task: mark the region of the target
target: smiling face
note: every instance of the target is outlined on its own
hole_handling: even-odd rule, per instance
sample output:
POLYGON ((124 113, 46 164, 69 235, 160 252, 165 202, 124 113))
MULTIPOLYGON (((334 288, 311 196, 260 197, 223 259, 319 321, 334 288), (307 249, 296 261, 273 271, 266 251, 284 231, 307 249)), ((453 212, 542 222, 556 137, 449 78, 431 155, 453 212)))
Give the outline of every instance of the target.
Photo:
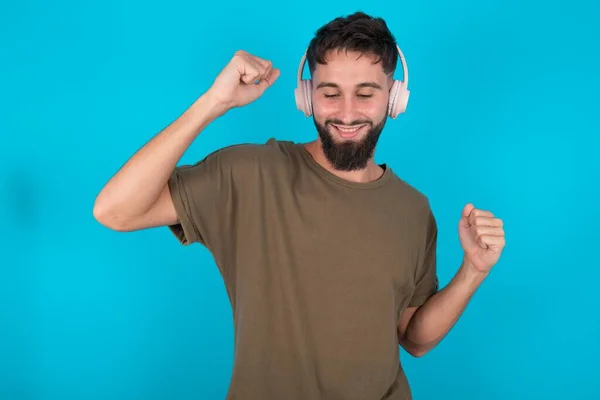
POLYGON ((312 76, 313 88, 312 94, 314 122, 317 129, 324 153, 333 167, 341 171, 353 171, 365 168, 372 157, 377 143, 386 121, 390 87, 393 79, 384 73, 381 63, 374 63, 377 57, 352 51, 334 50, 327 54, 327 64, 317 64, 312 76))

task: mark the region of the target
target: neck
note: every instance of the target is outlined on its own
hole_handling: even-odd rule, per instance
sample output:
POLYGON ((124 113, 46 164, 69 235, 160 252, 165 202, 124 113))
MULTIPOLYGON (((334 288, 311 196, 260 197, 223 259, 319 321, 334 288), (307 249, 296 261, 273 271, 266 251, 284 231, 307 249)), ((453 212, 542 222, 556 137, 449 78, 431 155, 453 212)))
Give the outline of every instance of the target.
POLYGON ((353 182, 362 183, 366 183, 378 180, 383 175, 384 171, 380 166, 376 164, 373 158, 371 158, 364 169, 352 171, 342 171, 335 169, 326 157, 323 151, 319 140, 316 140, 303 145, 316 162, 335 175, 343 179, 353 182))

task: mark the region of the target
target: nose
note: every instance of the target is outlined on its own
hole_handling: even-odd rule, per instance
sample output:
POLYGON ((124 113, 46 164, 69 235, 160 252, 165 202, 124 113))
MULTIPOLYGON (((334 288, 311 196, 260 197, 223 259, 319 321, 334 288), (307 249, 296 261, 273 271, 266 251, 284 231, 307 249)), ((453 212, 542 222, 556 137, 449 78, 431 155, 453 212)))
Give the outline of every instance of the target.
POLYGON ((355 99, 351 96, 345 96, 340 103, 340 119, 346 123, 351 123, 355 119, 356 113, 355 99))

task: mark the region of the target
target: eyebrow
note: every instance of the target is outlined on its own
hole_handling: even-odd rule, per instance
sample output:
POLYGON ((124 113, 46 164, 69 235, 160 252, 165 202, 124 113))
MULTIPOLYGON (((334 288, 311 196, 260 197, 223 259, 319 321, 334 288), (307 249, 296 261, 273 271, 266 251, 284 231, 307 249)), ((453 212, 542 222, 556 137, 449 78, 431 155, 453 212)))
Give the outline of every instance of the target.
MULTIPOLYGON (((357 85, 358 88, 369 87, 376 89, 382 89, 381 85, 380 85, 375 82, 370 81, 368 82, 363 82, 357 85)), ((322 82, 318 84, 317 89, 323 88, 326 87, 339 88, 339 85, 336 84, 332 82, 322 82)))

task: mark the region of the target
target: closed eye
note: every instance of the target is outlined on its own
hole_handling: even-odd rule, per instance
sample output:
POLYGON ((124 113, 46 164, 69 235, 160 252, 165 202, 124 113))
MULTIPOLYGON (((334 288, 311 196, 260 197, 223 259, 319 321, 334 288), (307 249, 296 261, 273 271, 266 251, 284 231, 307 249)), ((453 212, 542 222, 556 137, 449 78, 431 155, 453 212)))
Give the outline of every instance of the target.
MULTIPOLYGON (((357 96, 360 98, 370 98, 374 95, 370 94, 368 95, 362 94, 358 94, 357 96)), ((337 94, 331 95, 325 94, 324 97, 326 98, 330 98, 339 97, 339 95, 337 94)))

